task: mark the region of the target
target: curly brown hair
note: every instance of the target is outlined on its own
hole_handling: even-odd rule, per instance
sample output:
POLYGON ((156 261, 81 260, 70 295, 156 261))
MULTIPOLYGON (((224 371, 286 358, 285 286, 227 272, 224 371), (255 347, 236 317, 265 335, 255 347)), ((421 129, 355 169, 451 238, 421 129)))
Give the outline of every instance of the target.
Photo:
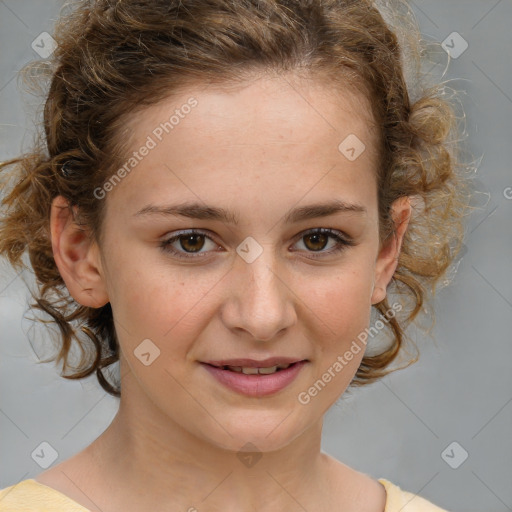
MULTIPOLYGON (((402 318, 395 314, 386 325, 392 342, 378 353, 364 357, 351 386, 367 384, 395 370, 390 368, 406 339, 405 327, 426 309, 429 289, 434 295, 436 283, 444 276, 463 245, 463 218, 471 195, 460 158, 456 109, 441 82, 427 86, 427 74, 420 70, 425 48, 411 10, 404 0, 396 0, 393 7, 366 0, 92 0, 78 2, 66 13, 61 13, 54 34, 57 46, 49 61, 30 63, 21 72, 43 76, 51 82, 44 105, 44 135, 40 133, 30 152, 0 164, 0 170, 15 181, 8 191, 8 179, 3 180, 2 216, 0 220, 0 255, 7 257, 13 268, 27 267, 21 258, 27 250, 39 289, 30 307, 47 313, 59 328, 58 353, 43 362, 63 360, 63 371, 71 367, 75 372, 62 377, 79 380, 95 372, 102 387, 113 396, 120 396, 120 382, 113 386, 105 377, 102 370, 120 359, 110 302, 100 308, 84 307, 70 297, 53 257, 49 225, 52 198, 61 195, 77 208, 77 221, 88 228, 100 246, 105 203, 94 194, 126 160, 127 144, 121 128, 126 118, 193 83, 228 83, 246 79, 251 71, 302 71, 314 76, 328 76, 333 89, 362 91, 368 99, 380 134, 378 183, 379 234, 381 245, 395 230, 389 207, 401 195, 417 199, 390 287, 410 302, 402 318), (69 353, 75 341, 83 354, 78 366, 70 366, 69 353)), ((387 298, 374 306, 384 316, 391 310, 387 298)))

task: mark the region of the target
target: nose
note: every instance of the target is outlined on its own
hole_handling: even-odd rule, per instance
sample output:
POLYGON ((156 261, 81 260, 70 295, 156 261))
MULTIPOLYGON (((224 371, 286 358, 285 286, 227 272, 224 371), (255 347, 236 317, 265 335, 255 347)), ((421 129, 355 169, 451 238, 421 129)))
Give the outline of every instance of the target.
POLYGON ((222 319, 227 328, 233 331, 245 332, 249 338, 258 341, 270 341, 295 323, 297 319, 295 305, 297 298, 293 291, 293 283, 287 282, 291 280, 290 273, 284 270, 272 253, 271 249, 266 248, 260 256, 250 263, 238 256, 230 273, 230 277, 226 285, 227 292, 225 301, 222 308, 222 319))

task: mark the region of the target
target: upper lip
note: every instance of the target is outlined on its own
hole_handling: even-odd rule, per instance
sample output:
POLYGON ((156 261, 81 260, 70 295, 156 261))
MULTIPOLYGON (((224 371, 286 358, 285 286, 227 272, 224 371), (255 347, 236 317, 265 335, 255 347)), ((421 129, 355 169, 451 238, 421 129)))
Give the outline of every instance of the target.
POLYGON ((262 360, 257 360, 245 358, 229 359, 205 361, 203 363, 219 367, 225 366, 265 368, 280 365, 285 365, 303 361, 304 359, 289 357, 273 357, 262 360))

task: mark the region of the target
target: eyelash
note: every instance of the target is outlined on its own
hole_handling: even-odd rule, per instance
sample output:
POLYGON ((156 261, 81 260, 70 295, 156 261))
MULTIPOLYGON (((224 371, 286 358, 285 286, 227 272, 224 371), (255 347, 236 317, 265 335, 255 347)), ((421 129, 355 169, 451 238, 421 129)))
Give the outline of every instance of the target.
MULTIPOLYGON (((341 232, 328 228, 314 228, 305 232, 298 238, 297 242, 308 235, 315 234, 321 234, 328 235, 336 241, 337 245, 335 248, 325 252, 321 251, 316 252, 322 255, 331 255, 336 254, 344 250, 348 247, 356 245, 353 239, 349 237, 340 235, 341 232)), ((195 254, 178 251, 171 246, 172 243, 177 240, 186 235, 197 235, 204 236, 215 243, 215 241, 205 232, 193 229, 191 230, 181 231, 172 237, 161 242, 159 246, 164 251, 172 254, 180 258, 187 259, 202 258, 206 257, 207 253, 195 253, 195 254)), ((324 256, 312 256, 312 259, 318 259, 324 256)), ((315 254, 314 250, 309 252, 315 254)))

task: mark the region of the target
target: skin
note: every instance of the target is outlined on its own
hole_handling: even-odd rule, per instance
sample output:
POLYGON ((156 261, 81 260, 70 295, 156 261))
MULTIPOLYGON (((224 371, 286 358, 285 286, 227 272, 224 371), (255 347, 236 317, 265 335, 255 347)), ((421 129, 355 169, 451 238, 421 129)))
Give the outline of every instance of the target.
POLYGON ((383 512, 386 498, 383 485, 320 451, 323 415, 345 391, 360 365, 363 349, 305 406, 296 398, 319 378, 369 325, 371 306, 382 300, 394 272, 411 211, 408 197, 396 201, 392 207, 397 232, 380 248, 378 236, 375 131, 364 97, 347 92, 335 96, 326 84, 290 76, 266 77, 229 89, 196 87, 133 115, 127 127, 132 150, 138 149, 155 128, 193 95, 199 103, 103 200, 107 202, 103 247, 91 241, 74 223, 63 197, 53 199, 51 214, 51 234, 55 261, 73 298, 82 305, 98 307, 111 302, 121 350, 122 395, 118 414, 105 432, 82 452, 39 475, 38 480, 63 492, 91 510, 163 510, 250 511, 352 509, 383 512), (223 387, 198 362, 236 356, 261 359, 276 355, 309 360, 291 385, 269 397, 249 398, 223 387), (158 215, 137 218, 133 214, 147 204, 175 204, 190 200, 235 211, 240 224, 158 215), (283 218, 292 208, 335 199, 360 203, 368 209, 365 214, 347 212, 284 225, 283 218), (189 245, 175 241, 172 246, 183 254, 194 248, 208 256, 182 260, 158 247, 160 241, 192 227, 207 232, 214 241, 203 237, 189 245), (316 242, 302 233, 311 228, 330 228, 348 234, 356 243, 335 254, 326 254, 336 245, 333 238, 316 242), (351 132, 364 142, 366 150, 353 162, 340 153, 338 146, 351 132), (250 235, 264 250, 251 264, 239 256, 235 249, 250 235), (133 351, 148 337, 161 353, 149 366, 143 365, 133 351), (237 454, 250 441, 262 456, 251 468, 241 462, 237 454))

